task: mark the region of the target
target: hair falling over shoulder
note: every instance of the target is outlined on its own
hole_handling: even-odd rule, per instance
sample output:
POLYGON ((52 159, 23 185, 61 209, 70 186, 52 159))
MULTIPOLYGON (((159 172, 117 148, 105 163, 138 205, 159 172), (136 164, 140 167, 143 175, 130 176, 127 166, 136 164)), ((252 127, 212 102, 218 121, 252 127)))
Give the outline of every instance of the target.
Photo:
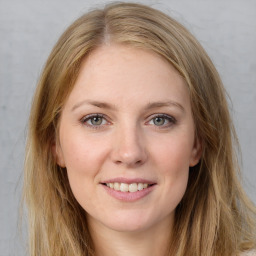
POLYGON ((239 255, 240 252, 255 248, 256 234, 256 212, 255 207, 245 194, 240 183, 240 176, 236 150, 238 143, 229 112, 225 92, 220 78, 213 64, 199 43, 181 24, 159 11, 140 4, 119 3, 108 5, 104 8, 91 11, 78 19, 64 32, 50 54, 36 89, 31 110, 26 151, 24 183, 24 199, 28 212, 29 234, 29 256, 77 256, 94 255, 94 247, 87 226, 85 212, 75 199, 69 185, 66 169, 58 166, 52 149, 58 142, 58 128, 62 107, 73 86, 79 72, 81 62, 91 51, 104 44, 117 43, 152 51, 161 56, 174 66, 186 82, 189 90, 196 129, 196 133, 203 145, 203 154, 199 164, 190 169, 189 183, 184 197, 176 210, 174 230, 176 240, 170 241, 169 255, 184 256, 224 256, 239 255))

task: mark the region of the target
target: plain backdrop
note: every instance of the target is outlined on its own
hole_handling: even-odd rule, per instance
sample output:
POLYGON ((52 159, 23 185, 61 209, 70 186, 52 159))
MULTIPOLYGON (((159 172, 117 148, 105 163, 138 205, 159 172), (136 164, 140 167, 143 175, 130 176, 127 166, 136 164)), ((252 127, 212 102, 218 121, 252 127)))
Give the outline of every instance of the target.
MULTIPOLYGON (((21 196, 24 151, 26 136, 26 127, 32 96, 42 68, 51 49, 60 35, 69 24, 89 9, 100 6, 110 1, 76 0, 0 0, 0 151, 0 256, 26 255, 24 246, 26 237, 20 238, 18 225, 19 207, 21 196)), ((245 188, 252 200, 256 203, 256 174, 255 170, 256 162, 256 37, 256 0, 166 0, 152 1, 142 0, 137 2, 147 4, 163 11, 177 19, 189 29, 198 39, 208 52, 220 73, 230 97, 230 107, 240 141, 243 159, 242 171, 243 170, 245 188)))

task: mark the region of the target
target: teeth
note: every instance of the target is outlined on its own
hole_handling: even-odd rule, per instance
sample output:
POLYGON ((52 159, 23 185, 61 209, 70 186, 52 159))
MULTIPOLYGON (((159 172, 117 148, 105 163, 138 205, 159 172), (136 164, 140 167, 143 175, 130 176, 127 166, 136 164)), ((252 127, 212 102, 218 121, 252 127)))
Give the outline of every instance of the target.
POLYGON ((120 183, 115 183, 113 184, 114 190, 120 190, 120 183))
POLYGON ((136 183, 133 183, 129 185, 129 192, 134 192, 138 191, 138 187, 136 183))
POLYGON ((120 191, 124 192, 128 192, 129 190, 129 185, 125 183, 121 183, 120 186, 120 191))
POLYGON ((113 190, 124 192, 135 192, 140 191, 148 187, 150 185, 146 183, 131 183, 133 184, 121 183, 116 182, 114 183, 107 183, 106 185, 110 188, 115 189, 113 190))
POLYGON ((143 190, 144 186, 144 184, 140 183, 139 183, 137 187, 139 191, 142 190, 143 190))

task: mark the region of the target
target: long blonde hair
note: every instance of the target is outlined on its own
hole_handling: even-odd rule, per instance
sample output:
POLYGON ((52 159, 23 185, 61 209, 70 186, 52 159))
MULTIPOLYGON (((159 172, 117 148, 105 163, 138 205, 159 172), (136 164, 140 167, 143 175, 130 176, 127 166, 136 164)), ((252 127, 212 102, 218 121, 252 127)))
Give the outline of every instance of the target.
POLYGON ((118 3, 109 5, 102 9, 92 11, 84 15, 74 22, 62 35, 50 54, 38 84, 33 101, 30 118, 26 152, 24 182, 24 197, 28 210, 30 250, 30 256, 75 256, 94 255, 93 243, 87 228, 85 213, 72 194, 67 177, 66 169, 58 167, 52 152, 52 147, 58 138, 58 130, 59 118, 64 104, 76 80, 82 60, 92 51, 107 43, 116 43, 153 51, 161 56, 177 69, 188 85, 197 135, 203 143, 203 152, 200 163, 196 166, 190 169, 189 183, 184 197, 176 209, 175 224, 173 228, 174 240, 170 241, 169 255, 184 256, 229 256, 251 248, 255 248, 255 208, 243 191, 239 181, 240 177, 235 148, 237 140, 229 113, 224 89, 220 78, 210 59, 196 39, 178 22, 159 11, 143 5, 127 3, 118 3))

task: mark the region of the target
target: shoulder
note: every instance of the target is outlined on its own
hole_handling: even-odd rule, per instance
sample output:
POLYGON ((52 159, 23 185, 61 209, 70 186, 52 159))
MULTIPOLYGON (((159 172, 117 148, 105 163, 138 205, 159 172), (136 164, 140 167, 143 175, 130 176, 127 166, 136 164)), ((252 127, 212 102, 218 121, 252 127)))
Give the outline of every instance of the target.
POLYGON ((256 250, 249 250, 251 251, 247 251, 240 254, 240 256, 256 256, 256 250))

